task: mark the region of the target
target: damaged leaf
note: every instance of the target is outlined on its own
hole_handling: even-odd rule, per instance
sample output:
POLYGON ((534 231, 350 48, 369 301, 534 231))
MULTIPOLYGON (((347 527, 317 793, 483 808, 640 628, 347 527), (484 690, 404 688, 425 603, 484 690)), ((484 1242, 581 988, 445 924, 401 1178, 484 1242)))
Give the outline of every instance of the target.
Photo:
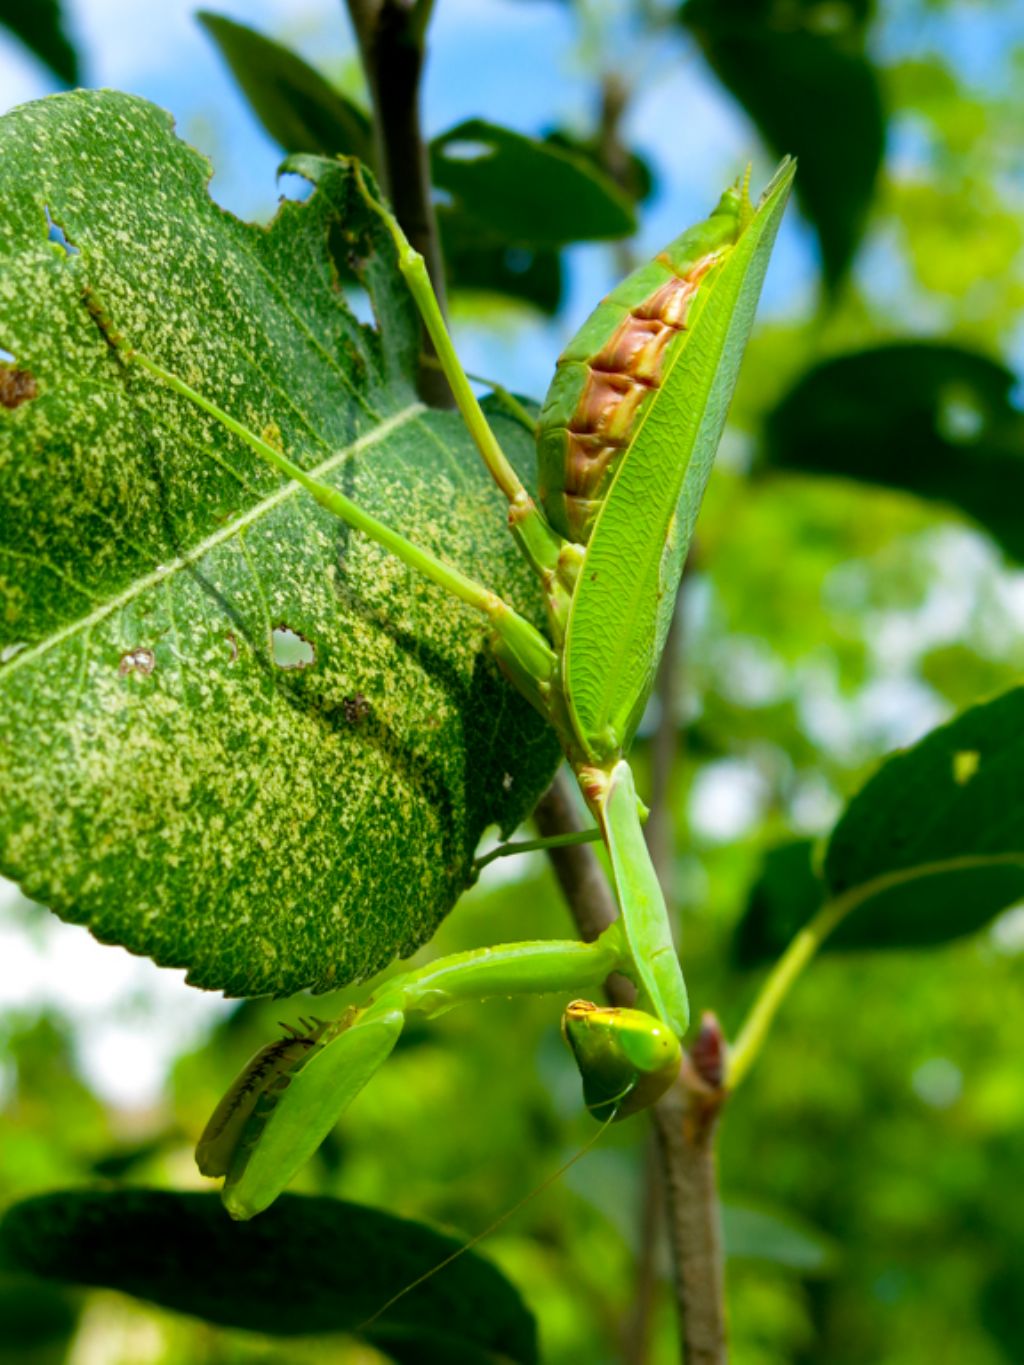
MULTIPOLYGON (((191 982, 237 995, 324 989, 366 977, 427 940, 468 881, 476 842, 487 824, 515 825, 549 780, 558 753, 542 722, 495 671, 477 618, 314 505, 197 408, 122 360, 109 340, 119 336, 404 533, 470 572, 485 564, 489 582, 539 622, 539 604, 505 528, 500 495, 492 489, 457 416, 423 409, 412 386, 419 331, 389 243, 363 210, 344 166, 329 171, 307 204, 285 203, 268 229, 240 223, 209 200, 207 162, 174 137, 169 116, 134 96, 80 91, 22 107, 0 120, 0 278, 5 346, 39 387, 34 400, 0 406, 0 794, 0 869, 61 915, 162 964, 188 967, 191 982), (341 251, 369 294, 379 328, 361 326, 349 311, 333 262, 341 251), (50 239, 52 223, 74 251, 50 239)), ((500 434, 529 477, 531 439, 508 421, 500 434)))

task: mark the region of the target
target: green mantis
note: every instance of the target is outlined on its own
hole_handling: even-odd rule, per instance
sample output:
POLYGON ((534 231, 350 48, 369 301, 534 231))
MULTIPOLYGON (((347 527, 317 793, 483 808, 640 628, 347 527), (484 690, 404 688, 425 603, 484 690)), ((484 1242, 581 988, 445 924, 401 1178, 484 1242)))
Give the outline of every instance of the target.
MULTIPOLYGON (((522 993, 594 993, 611 971, 623 972, 637 985, 637 1010, 606 1010, 578 998, 564 1011, 563 1030, 583 1075, 585 1104, 597 1118, 622 1118, 655 1101, 675 1079, 689 1017, 687 993, 661 890, 646 848, 628 751, 653 687, 694 523, 724 422, 772 245, 793 179, 793 163, 784 162, 754 209, 745 183, 724 193, 713 213, 621 284, 595 311, 562 355, 538 425, 540 503, 529 494, 502 452, 458 360, 423 264, 358 164, 351 167, 362 194, 392 234, 398 259, 465 421, 509 508, 509 529, 538 576, 547 608, 547 638, 489 589, 411 543, 305 471, 192 388, 139 353, 128 357, 211 414, 328 509, 487 617, 497 663, 556 730, 609 856, 620 917, 595 943, 545 941, 502 946, 454 956, 390 979, 365 1006, 328 1025, 317 1020, 260 1051, 223 1098, 199 1145, 198 1160, 205 1174, 226 1176, 224 1201, 234 1217, 249 1218, 272 1202, 391 1052, 411 1011, 433 1016, 465 1001, 522 993)), ((289 166, 316 180, 317 158, 300 157, 289 166)))

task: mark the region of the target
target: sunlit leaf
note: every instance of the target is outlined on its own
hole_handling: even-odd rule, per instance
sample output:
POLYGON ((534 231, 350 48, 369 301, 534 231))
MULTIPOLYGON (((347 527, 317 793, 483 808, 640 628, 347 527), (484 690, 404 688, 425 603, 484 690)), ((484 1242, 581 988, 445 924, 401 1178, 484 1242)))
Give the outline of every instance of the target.
MULTIPOLYGON (((427 940, 470 878, 473 850, 485 826, 518 822, 549 778, 557 751, 541 721, 495 671, 479 620, 260 466, 246 445, 159 382, 126 367, 106 338, 110 328, 372 511, 540 616, 532 581, 505 532, 503 508, 455 414, 425 412, 411 388, 419 331, 386 234, 363 211, 348 168, 330 167, 309 204, 285 204, 269 230, 238 223, 207 198, 207 163, 173 137, 168 116, 132 96, 81 92, 22 107, 0 122, 0 290, 7 301, 0 325, 0 392, 0 701, 6 729, 0 764, 0 867, 38 901, 163 964, 188 966, 192 982, 236 994, 285 993, 362 978, 427 940), (331 259, 339 237, 371 298, 381 331, 360 326, 346 308, 331 259), (66 235, 66 246, 48 240, 47 213, 66 235), (110 314, 102 328, 87 303, 110 314)), ((528 471, 533 442, 516 423, 504 422, 501 437, 528 471)))

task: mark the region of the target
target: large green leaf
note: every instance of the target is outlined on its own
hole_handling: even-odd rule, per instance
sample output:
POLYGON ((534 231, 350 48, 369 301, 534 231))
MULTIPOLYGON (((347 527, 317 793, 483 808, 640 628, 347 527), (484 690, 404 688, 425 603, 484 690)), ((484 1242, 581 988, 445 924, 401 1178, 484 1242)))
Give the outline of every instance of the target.
POLYGON ((1024 896, 1024 686, 969 710, 910 749, 889 759, 853 800, 831 835, 820 874, 814 869, 809 842, 786 845, 770 854, 739 932, 738 954, 747 963, 774 957, 822 906, 830 902, 844 917, 824 944, 825 949, 906 948, 940 944, 974 932, 1024 896))
POLYGON ((800 205, 818 231, 826 279, 833 285, 844 275, 863 230, 884 148, 885 122, 878 77, 864 51, 864 35, 871 8, 870 0, 851 0, 842 4, 818 0, 687 0, 680 13, 684 22, 696 35, 713 70, 751 116, 775 155, 793 154, 801 167, 795 191, 800 205))
MULTIPOLYGON (((163 964, 188 966, 193 983, 242 995, 321 989, 365 976, 426 940, 468 881, 474 847, 486 824, 514 825, 550 778, 557 751, 543 724, 492 667, 478 618, 316 507, 205 414, 121 359, 106 339, 111 328, 302 464, 462 568, 480 574, 539 621, 532 581, 505 534, 503 511, 455 414, 425 412, 410 386, 419 335, 387 235, 365 211, 346 167, 331 169, 308 205, 286 204, 268 230, 241 224, 209 201, 206 161, 174 138, 167 115, 129 95, 81 92, 22 107, 0 121, 0 347, 15 358, 0 366, 0 696, 5 723, 0 763, 0 868, 60 914, 163 964), (381 331, 359 326, 345 306, 331 259, 341 245, 369 292, 381 331), (47 241, 47 211, 67 235, 68 247, 47 241)), ((533 460, 529 435, 505 421, 501 435, 519 462, 533 460)))
POLYGON ((1012 400, 1016 377, 997 361, 953 345, 901 341, 828 360, 802 377, 769 418, 766 434, 769 459, 774 466, 875 482, 963 508, 993 535, 1008 552, 1024 560, 1024 416, 1012 400))
POLYGON ((8 29, 18 38, 66 85, 75 85, 79 79, 79 64, 77 54, 65 31, 62 0, 0 0, 0 26, 8 29))
POLYGON ((251 107, 270 136, 288 152, 309 152, 332 156, 341 152, 372 163, 372 131, 368 115, 328 83, 324 77, 290 49, 231 19, 205 10, 196 15, 220 50, 251 107))
POLYGON ((460 1244, 422 1225, 369 1208, 330 1199, 284 1195, 261 1217, 246 1225, 231 1222, 215 1195, 135 1189, 119 1191, 65 1191, 27 1200, 8 1209, 0 1222, 0 1266, 66 1284, 108 1287, 217 1324, 284 1337, 352 1330, 388 1350, 392 1341, 433 1348, 433 1358, 483 1365, 496 1357, 529 1365, 537 1359, 534 1322, 516 1290, 493 1265, 471 1251, 404 1297, 371 1325, 363 1326, 389 1299, 449 1256, 460 1244))

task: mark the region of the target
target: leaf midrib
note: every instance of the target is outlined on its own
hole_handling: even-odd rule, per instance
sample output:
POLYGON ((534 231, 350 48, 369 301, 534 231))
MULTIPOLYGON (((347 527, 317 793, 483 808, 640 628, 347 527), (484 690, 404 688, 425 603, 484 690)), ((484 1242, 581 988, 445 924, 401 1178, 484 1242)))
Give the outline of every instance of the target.
POLYGON ((1024 868, 1024 850, 1012 852, 960 855, 950 858, 918 863, 882 874, 854 886, 826 900, 815 914, 815 918, 834 917, 833 929, 851 913, 872 899, 889 891, 931 877, 959 871, 987 870, 994 867, 1007 866, 1024 868))
MULTIPOLYGON (((136 580, 126 589, 85 615, 70 623, 21 652, 0 668, 0 686, 7 682, 20 668, 46 655, 48 651, 84 630, 89 629, 154 586, 171 580, 174 575, 200 560, 213 549, 239 534, 267 513, 297 494, 306 495, 298 483, 288 480, 271 494, 182 554, 173 558, 150 573, 136 580)), ((416 402, 383 420, 371 430, 309 471, 312 477, 321 479, 356 455, 385 439, 396 430, 421 416, 426 410, 425 405, 416 402)))

